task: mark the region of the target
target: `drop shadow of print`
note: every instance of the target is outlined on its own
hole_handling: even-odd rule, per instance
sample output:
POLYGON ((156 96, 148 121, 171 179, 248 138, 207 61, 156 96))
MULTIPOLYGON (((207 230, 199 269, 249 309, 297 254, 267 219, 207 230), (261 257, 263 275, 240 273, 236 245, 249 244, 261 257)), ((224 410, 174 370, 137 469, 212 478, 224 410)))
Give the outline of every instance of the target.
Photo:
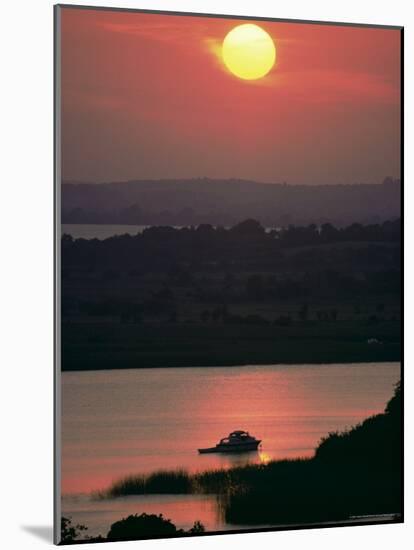
POLYGON ((45 541, 51 544, 53 543, 53 525, 47 526, 33 526, 25 525, 20 527, 21 529, 41 540, 45 541))

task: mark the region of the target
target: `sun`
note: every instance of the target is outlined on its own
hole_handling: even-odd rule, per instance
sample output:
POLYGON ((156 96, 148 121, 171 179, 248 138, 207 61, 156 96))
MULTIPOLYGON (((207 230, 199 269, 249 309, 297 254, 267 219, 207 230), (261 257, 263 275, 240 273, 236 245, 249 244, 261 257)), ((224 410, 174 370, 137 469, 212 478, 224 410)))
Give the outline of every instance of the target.
POLYGON ((223 42, 222 49, 222 57, 225 64, 229 71, 241 79, 254 80, 264 77, 273 68, 276 58, 276 50, 274 42, 271 37, 267 32, 257 25, 248 23, 236 26, 227 34, 223 42))

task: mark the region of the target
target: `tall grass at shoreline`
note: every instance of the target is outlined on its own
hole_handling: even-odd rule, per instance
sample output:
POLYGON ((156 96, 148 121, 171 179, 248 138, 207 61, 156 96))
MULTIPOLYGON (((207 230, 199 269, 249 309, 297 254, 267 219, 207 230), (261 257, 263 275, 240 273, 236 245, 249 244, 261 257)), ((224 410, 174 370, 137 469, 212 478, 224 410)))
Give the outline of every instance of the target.
POLYGON ((270 475, 274 474, 275 470, 279 470, 282 476, 286 474, 286 470, 308 461, 310 459, 297 459, 293 460, 283 460, 271 461, 266 464, 255 464, 236 467, 228 469, 214 469, 192 474, 184 470, 162 470, 147 474, 131 475, 114 482, 108 489, 94 494, 100 498, 114 498, 122 496, 153 494, 229 494, 239 493, 251 487, 256 486, 260 479, 268 478, 265 471, 270 475))
POLYGON ((156 494, 188 494, 193 492, 193 481, 186 471, 181 469, 169 471, 162 470, 147 474, 132 475, 116 481, 107 489, 96 495, 102 498, 107 498, 131 495, 156 494))

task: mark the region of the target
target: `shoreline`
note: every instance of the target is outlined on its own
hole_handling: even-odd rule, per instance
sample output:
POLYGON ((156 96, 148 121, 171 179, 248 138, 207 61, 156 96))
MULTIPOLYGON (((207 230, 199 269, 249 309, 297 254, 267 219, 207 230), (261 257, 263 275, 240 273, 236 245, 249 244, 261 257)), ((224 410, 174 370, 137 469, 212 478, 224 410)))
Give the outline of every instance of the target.
POLYGON ((396 355, 395 357, 377 358, 367 359, 342 358, 330 361, 294 361, 296 360, 282 362, 272 361, 257 362, 253 363, 247 362, 235 362, 207 364, 197 364, 177 362, 177 364, 171 364, 167 365, 163 364, 132 366, 121 366, 117 367, 109 366, 99 366, 62 368, 62 372, 90 372, 102 370, 107 371, 130 370, 163 369, 177 369, 181 368, 186 369, 221 368, 244 368, 272 366, 279 367, 325 366, 328 367, 334 365, 368 365, 376 363, 397 363, 401 364, 401 355, 396 355))
POLYGON ((95 320, 87 322, 72 322, 68 320, 62 324, 62 371, 111 370, 135 368, 218 367, 250 365, 289 364, 362 363, 396 361, 401 361, 401 324, 399 320, 384 320, 373 323, 361 320, 313 321, 294 321, 288 327, 275 324, 251 325, 218 323, 214 324, 172 323, 153 324, 139 323, 102 322, 95 320))

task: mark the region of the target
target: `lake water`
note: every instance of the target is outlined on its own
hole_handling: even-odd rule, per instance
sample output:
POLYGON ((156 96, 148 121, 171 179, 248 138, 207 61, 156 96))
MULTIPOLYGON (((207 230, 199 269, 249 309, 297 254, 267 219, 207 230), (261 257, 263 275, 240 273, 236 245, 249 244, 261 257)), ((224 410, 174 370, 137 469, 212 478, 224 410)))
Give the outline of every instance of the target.
POLYGON ((100 501, 93 500, 87 493, 108 487, 111 482, 124 476, 158 470, 184 468, 191 472, 252 462, 258 463, 277 458, 311 456, 320 439, 332 431, 346 429, 370 415, 381 412, 392 395, 394 385, 400 378, 400 363, 365 364, 289 365, 118 370, 113 371, 64 372, 62 378, 62 513, 89 526, 89 534, 106 533, 111 523, 131 513, 163 513, 180 527, 187 528, 198 518, 211 530, 229 529, 220 518, 214 496, 166 496, 152 495, 100 501), (215 454, 199 455, 196 449, 212 445, 235 429, 244 429, 263 441, 261 451, 237 456, 215 454))
MULTIPOLYGON (((134 225, 104 224, 62 224, 61 229, 61 234, 69 234, 75 239, 81 238, 88 239, 95 239, 103 240, 113 236, 128 234, 132 236, 142 233, 147 228, 151 227, 151 225, 134 225)), ((278 230, 281 228, 266 228, 266 231, 278 230)), ((173 226, 179 229, 183 226, 173 226)))
POLYGON ((150 226, 146 225, 119 225, 113 224, 109 225, 103 224, 62 224, 61 229, 61 234, 69 234, 75 239, 81 238, 88 239, 96 238, 102 240, 114 236, 128 234, 132 236, 142 232, 150 226))

